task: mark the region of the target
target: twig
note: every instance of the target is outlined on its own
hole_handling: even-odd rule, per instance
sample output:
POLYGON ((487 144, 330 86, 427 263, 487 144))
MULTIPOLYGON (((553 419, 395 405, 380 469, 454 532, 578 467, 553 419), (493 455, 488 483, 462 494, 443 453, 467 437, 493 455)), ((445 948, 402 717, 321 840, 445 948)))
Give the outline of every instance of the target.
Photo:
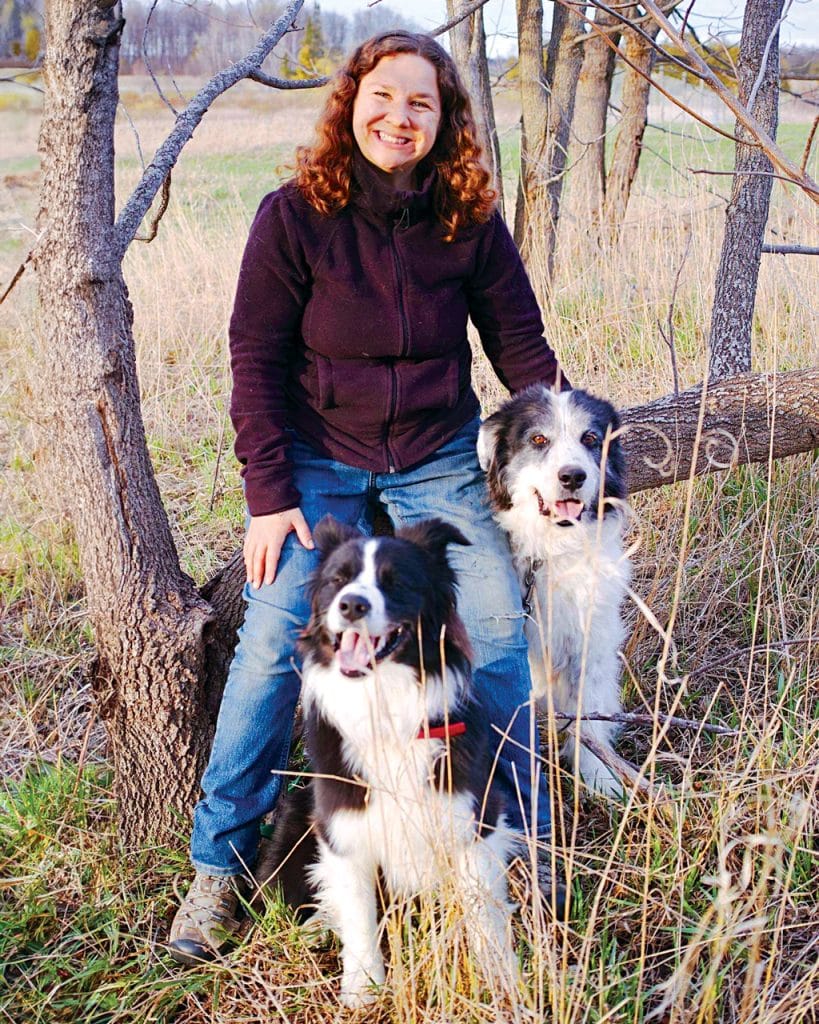
POLYGON ((819 643, 819 636, 810 636, 810 637, 785 640, 770 644, 760 645, 731 652, 722 657, 690 671, 686 673, 689 677, 706 673, 735 661, 744 656, 759 654, 775 651, 779 648, 814 643, 819 643))
POLYGON ((148 243, 152 242, 157 236, 158 226, 169 205, 171 182, 172 173, 170 169, 162 185, 160 206, 151 224, 147 235, 143 236, 136 235, 134 240, 148 243))
POLYGON ((807 164, 819 122, 819 115, 817 115, 813 122, 804 150, 802 160, 800 166, 800 170, 804 175, 806 172, 807 164))
POLYGON ((595 713, 584 715, 569 714, 555 710, 553 718, 557 721, 570 723, 577 721, 596 721, 652 727, 656 724, 666 725, 670 727, 712 733, 717 735, 734 736, 739 735, 738 731, 724 726, 714 725, 697 720, 684 719, 674 716, 659 715, 655 716, 647 713, 636 713, 622 712, 609 714, 595 713))
POLYGON ((689 231, 684 254, 676 273, 667 318, 667 335, 661 323, 657 320, 657 326, 661 336, 670 352, 674 396, 679 396, 679 379, 676 355, 675 336, 673 321, 673 316, 681 274, 689 253, 692 239, 692 235, 689 231))
POLYGON ((178 112, 165 95, 153 71, 147 52, 147 40, 151 18, 159 0, 154 0, 148 12, 142 39, 142 55, 145 65, 154 84, 156 90, 160 98, 169 108, 174 115, 178 117, 178 112))
POLYGON ((753 112, 756 102, 756 98, 766 72, 772 41, 776 38, 778 44, 778 37, 779 29, 786 19, 792 4, 792 0, 786 0, 782 13, 773 29, 769 35, 765 45, 757 77, 749 95, 746 105, 749 111, 753 112))
POLYGON ((752 170, 732 171, 719 171, 707 169, 696 169, 689 167, 688 171, 693 174, 717 176, 747 176, 768 177, 786 182, 790 184, 796 184, 809 194, 813 194, 819 197, 819 186, 812 182, 803 184, 797 181, 791 176, 777 174, 773 172, 760 170, 756 171, 752 170))
POLYGON ((2 304, 13 289, 21 277, 22 277, 27 265, 32 260, 33 250, 31 250, 18 268, 4 292, 0 297, 0 304, 2 304))

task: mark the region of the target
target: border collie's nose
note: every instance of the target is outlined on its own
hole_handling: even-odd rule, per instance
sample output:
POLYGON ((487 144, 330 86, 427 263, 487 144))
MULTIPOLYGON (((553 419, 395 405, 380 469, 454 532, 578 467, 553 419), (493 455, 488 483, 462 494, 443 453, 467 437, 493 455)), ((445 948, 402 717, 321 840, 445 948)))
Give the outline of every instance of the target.
POLYGON ((350 622, 354 622, 362 618, 367 615, 371 608, 371 604, 363 595, 354 593, 347 593, 339 600, 338 607, 340 613, 344 618, 350 622))
POLYGON ((567 465, 560 468, 557 472, 558 479, 564 487, 571 491, 575 491, 580 488, 585 481, 587 476, 586 471, 578 466, 567 465))

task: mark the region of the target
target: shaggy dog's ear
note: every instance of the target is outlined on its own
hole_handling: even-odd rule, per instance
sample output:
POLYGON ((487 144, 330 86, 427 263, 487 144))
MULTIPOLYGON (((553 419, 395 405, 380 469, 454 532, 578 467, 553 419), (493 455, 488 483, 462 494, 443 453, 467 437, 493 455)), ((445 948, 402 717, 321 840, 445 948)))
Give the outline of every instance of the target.
POLYGON ((415 544, 431 554, 437 560, 446 560, 446 549, 449 544, 457 544, 470 547, 471 542, 454 526, 438 518, 432 518, 401 529, 395 534, 398 539, 405 540, 415 544))
POLYGON ((494 456, 500 424, 499 417, 496 413, 483 422, 479 430, 477 441, 477 453, 481 469, 487 472, 494 456))
POLYGON ((496 511, 511 508, 511 497, 508 490, 506 469, 507 445, 502 439, 511 427, 511 419, 508 411, 510 403, 515 403, 515 398, 505 406, 488 418, 480 427, 477 443, 477 452, 480 465, 486 475, 491 504, 496 511))
POLYGON ((340 522, 328 514, 321 519, 313 531, 312 536, 323 560, 336 548, 346 541, 361 536, 360 532, 353 527, 340 522))

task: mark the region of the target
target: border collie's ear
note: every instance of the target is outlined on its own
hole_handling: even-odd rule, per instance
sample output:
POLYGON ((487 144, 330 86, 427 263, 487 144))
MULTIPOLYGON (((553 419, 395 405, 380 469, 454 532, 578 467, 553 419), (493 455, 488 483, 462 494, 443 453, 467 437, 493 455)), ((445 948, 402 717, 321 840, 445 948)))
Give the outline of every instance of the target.
POLYGON ((454 526, 438 518, 431 518, 419 523, 403 528, 396 532, 396 537, 413 543, 424 549, 437 558, 446 558, 446 547, 452 543, 471 547, 471 542, 454 526))
POLYGON ((346 541, 362 535, 355 528, 341 522, 328 514, 321 519, 314 529, 312 535, 317 548, 323 560, 329 553, 346 541))

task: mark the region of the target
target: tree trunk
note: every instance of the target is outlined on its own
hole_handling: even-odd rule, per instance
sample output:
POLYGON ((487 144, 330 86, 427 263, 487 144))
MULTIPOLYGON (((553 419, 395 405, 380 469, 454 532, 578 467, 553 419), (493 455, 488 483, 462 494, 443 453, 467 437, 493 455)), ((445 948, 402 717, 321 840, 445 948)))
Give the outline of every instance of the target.
MULTIPOLYGON (((453 57, 460 71, 472 99, 473 111, 480 134, 480 141, 492 171, 502 213, 504 204, 500 146, 496 127, 486 52, 486 42, 482 8, 450 28, 449 37, 453 57)), ((447 18, 454 17, 468 4, 470 0, 447 0, 447 18)))
POLYGON ((629 466, 629 488, 632 493, 687 479, 691 473, 696 449, 696 474, 707 473, 733 465, 769 461, 819 448, 819 368, 810 368, 780 374, 736 376, 707 384, 704 405, 702 385, 621 412, 621 418, 626 430, 623 441, 629 466))
POLYGON ((182 573, 149 458, 141 415, 132 332, 132 315, 114 237, 114 121, 118 98, 119 6, 50 0, 46 8, 47 47, 43 70, 46 89, 40 140, 43 180, 38 228, 45 234, 33 257, 41 303, 47 391, 44 395, 59 490, 70 502, 69 512, 76 534, 98 652, 94 689, 111 742, 122 837, 128 846, 166 840, 179 829, 177 814, 188 814, 196 797, 211 733, 203 691, 205 636, 212 612, 189 578, 182 573))
POLYGON ((519 52, 522 109, 521 180, 515 219, 515 235, 522 254, 530 262, 534 252, 542 254, 542 270, 547 282, 552 278, 560 205, 577 84, 582 63, 584 27, 582 11, 555 4, 545 74, 542 53, 542 3, 529 0, 518 0, 519 52))
MULTIPOLYGON (((626 64, 624 71, 621 114, 610 169, 607 177, 605 206, 607 223, 612 237, 616 239, 625 216, 642 149, 642 143, 647 121, 652 72, 656 51, 646 35, 655 40, 659 32, 659 25, 653 22, 646 25, 642 35, 632 29, 626 29, 624 33, 626 64)), ((631 11, 631 17, 639 16, 636 8, 631 11)))
MULTIPOLYGON (((773 165, 757 146, 738 143, 736 147, 735 172, 731 200, 727 209, 724 240, 717 274, 709 342, 709 378, 713 381, 730 374, 751 370, 751 331, 764 233, 773 181, 773 165)), ((784 0, 747 0, 742 30, 738 71, 740 100, 762 124, 769 136, 775 139, 778 121, 779 26, 784 0)), ((752 136, 738 120, 735 131, 738 138, 750 140, 752 136)))
POLYGON ((524 253, 527 230, 527 198, 534 185, 530 157, 537 140, 545 137, 547 118, 545 68, 543 56, 543 19, 542 0, 517 0, 518 49, 519 53, 518 70, 521 106, 520 170, 515 214, 514 237, 519 249, 524 253))
MULTIPOLYGON (((607 118, 616 53, 605 38, 592 30, 584 42, 584 54, 577 88, 569 159, 571 168, 570 195, 573 210, 584 223, 600 221, 606 191, 605 155, 607 118)), ((620 22, 614 15, 598 8, 595 13, 594 22, 599 28, 608 30, 608 37, 616 44, 619 40, 619 31, 609 31, 620 22)))

